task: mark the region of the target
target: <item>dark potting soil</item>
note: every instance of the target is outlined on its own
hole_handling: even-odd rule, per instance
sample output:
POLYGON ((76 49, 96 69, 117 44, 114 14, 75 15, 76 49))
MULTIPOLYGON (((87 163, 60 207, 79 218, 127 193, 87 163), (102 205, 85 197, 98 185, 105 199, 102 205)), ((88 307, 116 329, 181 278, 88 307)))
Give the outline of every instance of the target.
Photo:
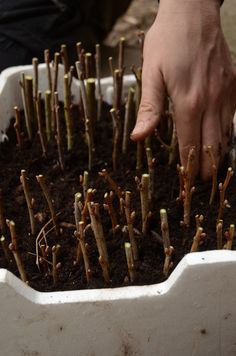
MULTIPOLYGON (((129 280, 124 248, 124 242, 129 240, 128 235, 123 228, 126 223, 124 217, 119 214, 118 201, 115 201, 117 214, 121 228, 113 234, 108 212, 103 209, 103 197, 105 192, 109 192, 110 188, 104 179, 97 174, 105 167, 112 177, 123 190, 129 190, 133 193, 132 206, 136 213, 135 228, 141 232, 140 196, 135 181, 135 176, 141 177, 141 173, 147 172, 146 158, 144 157, 143 172, 136 172, 136 143, 130 142, 129 152, 125 155, 120 154, 120 167, 117 173, 112 173, 112 124, 109 112, 105 106, 102 119, 96 123, 95 150, 93 167, 89 175, 89 187, 96 189, 94 201, 100 203, 100 209, 109 257, 110 271, 110 284, 104 283, 101 267, 98 261, 98 252, 92 231, 88 230, 86 237, 92 274, 91 281, 87 284, 83 262, 75 263, 76 257, 77 241, 74 235, 75 228, 74 213, 74 196, 77 191, 82 192, 80 177, 87 168, 88 159, 86 146, 84 142, 84 124, 78 118, 76 126, 75 143, 73 152, 67 153, 65 147, 65 136, 63 140, 65 163, 65 169, 63 173, 59 167, 57 150, 55 140, 47 146, 47 158, 43 157, 40 142, 38 135, 30 142, 25 141, 21 151, 16 145, 16 137, 12 124, 7 133, 10 139, 0 146, 0 187, 3 193, 5 218, 15 221, 19 251, 25 267, 29 285, 37 290, 44 291, 67 290, 124 286, 130 284, 129 280), (56 236, 53 230, 46 236, 49 247, 60 243, 61 249, 58 260, 61 264, 58 274, 58 283, 54 286, 51 273, 42 273, 36 265, 36 237, 40 230, 46 223, 51 218, 47 204, 35 176, 40 174, 44 175, 54 200, 60 226, 60 235, 56 236), (37 223, 37 231, 36 236, 31 236, 28 212, 23 190, 19 179, 21 169, 25 169, 29 178, 29 188, 34 201, 33 207, 37 223)), ((135 285, 141 285, 157 283, 164 280, 163 269, 164 257, 163 246, 159 237, 161 234, 159 212, 161 208, 167 209, 168 214, 171 244, 174 248, 173 261, 173 269, 190 249, 196 228, 194 218, 196 214, 204 214, 203 226, 206 236, 199 250, 216 249, 216 239, 215 228, 219 202, 218 191, 213 206, 208 206, 211 188, 211 182, 203 183, 199 181, 195 182, 196 191, 193 196, 191 214, 191 227, 185 228, 180 226, 180 222, 183 218, 183 205, 176 201, 179 191, 179 181, 176 170, 176 164, 172 168, 165 163, 165 152, 157 140, 153 137, 153 152, 156 160, 154 197, 152 207, 152 217, 150 223, 150 230, 155 231, 146 236, 136 235, 140 257, 136 267, 136 276, 135 285)), ((236 196, 235 192, 236 180, 234 176, 226 193, 226 197, 231 207, 224 212, 224 232, 236 219, 236 196)), ((0 246, 0 268, 6 268, 19 276, 14 259, 9 264, 5 259, 3 251, 0 246)), ((219 178, 219 182, 223 180, 226 174, 224 170, 219 178)), ((10 235, 7 228, 6 239, 10 244, 10 235)), ((76 107, 73 116, 79 117, 76 107)), ((51 262, 51 253, 47 258, 51 262)))

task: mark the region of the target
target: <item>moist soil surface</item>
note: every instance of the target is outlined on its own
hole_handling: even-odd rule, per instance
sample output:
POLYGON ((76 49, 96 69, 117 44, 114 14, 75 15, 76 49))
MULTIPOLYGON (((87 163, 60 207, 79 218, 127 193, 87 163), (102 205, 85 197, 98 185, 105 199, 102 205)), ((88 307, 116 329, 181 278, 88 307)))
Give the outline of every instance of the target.
MULTIPOLYGON (((174 248, 172 271, 185 254, 189 252, 196 229, 195 220, 195 214, 204 214, 203 228, 206 235, 199 249, 200 251, 216 249, 216 238, 215 229, 219 203, 218 191, 212 207, 208 205, 211 189, 211 182, 203 183, 197 180, 195 184, 196 189, 192 200, 191 223, 189 228, 180 227, 180 222, 183 218, 183 205, 175 200, 179 193, 179 180, 176 169, 176 164, 169 167, 166 163, 166 153, 156 138, 152 138, 153 152, 156 160, 154 196, 152 204, 152 215, 149 226, 150 230, 146 237, 138 233, 141 229, 140 197, 135 180, 136 176, 141 177, 141 173, 147 172, 146 159, 143 158, 143 172, 136 171, 136 143, 130 142, 128 154, 120 155, 120 166, 116 173, 112 172, 112 121, 107 107, 104 107, 102 118, 96 125, 95 149, 93 167, 89 175, 89 187, 96 189, 94 201, 100 203, 100 212, 108 250, 110 269, 110 284, 104 283, 101 267, 98 261, 98 252, 92 231, 88 229, 86 235, 86 239, 92 275, 91 281, 87 284, 83 262, 76 263, 77 240, 74 236, 75 227, 74 212, 74 196, 76 192, 82 192, 80 177, 87 168, 88 157, 87 148, 84 142, 84 123, 78 119, 75 136, 75 142, 73 152, 67 153, 65 147, 65 137, 63 141, 65 164, 65 170, 61 171, 58 161, 57 147, 54 140, 47 145, 47 157, 43 157, 39 138, 37 134, 31 143, 25 139, 21 151, 16 144, 16 135, 12 124, 7 133, 10 140, 0 145, 0 185, 3 195, 5 218, 15 222, 20 255, 24 264, 29 284, 32 288, 41 291, 70 290, 92 288, 114 287, 130 285, 123 242, 130 240, 124 227, 126 223, 125 219, 119 211, 119 203, 117 198, 114 202, 120 227, 114 234, 111 228, 111 221, 108 213, 103 207, 103 194, 111 190, 107 182, 97 173, 105 168, 121 188, 132 192, 132 207, 136 212, 135 225, 140 258, 136 266, 136 274, 135 285, 143 285, 161 282, 165 279, 163 273, 164 255, 161 234, 159 212, 161 208, 167 209, 169 222, 171 244, 174 248), (60 225, 60 235, 56 237, 54 229, 45 236, 49 247, 60 243, 61 248, 58 260, 61 264, 58 274, 58 282, 54 286, 51 272, 46 274, 39 270, 36 264, 36 238, 40 230, 51 218, 45 198, 35 176, 40 174, 44 175, 52 196, 60 225), (28 212, 22 187, 19 180, 21 168, 27 170, 29 188, 34 202, 33 207, 36 220, 36 236, 31 236, 28 212)), ((233 177, 225 195, 232 207, 224 210, 224 231, 228 229, 230 224, 235 223, 236 211, 235 177, 233 177)), ((19 275, 13 256, 12 262, 8 263, 0 246, 0 268, 6 268, 18 276, 19 275)), ((217 182, 223 181, 227 172, 223 171, 217 182)), ((10 233, 6 227, 6 239, 10 244, 10 233)), ((74 108, 74 117, 79 118, 78 110, 74 108)), ((51 264, 52 257, 50 252, 47 259, 51 264)))

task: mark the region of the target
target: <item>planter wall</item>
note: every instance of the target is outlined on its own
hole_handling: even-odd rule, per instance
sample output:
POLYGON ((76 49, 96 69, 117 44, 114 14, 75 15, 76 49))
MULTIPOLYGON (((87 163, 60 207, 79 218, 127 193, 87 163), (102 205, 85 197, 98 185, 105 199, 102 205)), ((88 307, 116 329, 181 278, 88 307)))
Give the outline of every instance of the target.
POLYGON ((229 251, 213 251, 209 252, 188 254, 181 262, 166 282, 150 286, 111 289, 45 293, 39 293, 28 287, 6 270, 0 270, 0 317, 2 322, 0 335, 1 355, 16 355, 89 356, 154 355, 169 356, 178 355, 185 356, 196 355, 200 356, 215 355, 227 356, 236 354, 236 311, 235 307, 236 291, 235 277, 236 273, 236 253, 229 251))
MULTIPOLYGON (((94 290, 42 293, 35 291, 23 283, 11 273, 3 269, 0 270, 0 335, 1 355, 50 356, 106 356, 135 355, 186 356, 195 355, 200 356, 215 355, 228 356, 236 354, 236 311, 235 307, 236 293, 236 252, 223 250, 189 254, 183 259, 166 282, 149 286, 94 290)), ((13 105, 22 106, 18 85, 21 71, 32 73, 32 66, 6 69, 0 76, 0 131, 4 131, 9 123, 9 118, 13 116, 13 105)), ((111 78, 102 80, 105 101, 112 102, 111 78)), ((78 101, 78 82, 74 79, 73 88, 74 102, 78 101)), ((41 91, 46 90, 46 81, 42 80, 39 85, 41 91)), ((133 83, 133 76, 126 77, 126 83, 133 83)), ((45 65, 40 65, 40 71, 45 73, 45 65)), ((62 92, 58 94, 62 99, 62 92)), ((60 70, 62 79, 62 67, 60 70)))

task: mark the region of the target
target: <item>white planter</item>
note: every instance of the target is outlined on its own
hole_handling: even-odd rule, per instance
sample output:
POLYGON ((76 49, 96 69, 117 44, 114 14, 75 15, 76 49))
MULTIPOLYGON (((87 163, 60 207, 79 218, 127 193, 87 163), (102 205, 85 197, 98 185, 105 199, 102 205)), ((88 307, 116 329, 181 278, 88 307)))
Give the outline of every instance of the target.
MULTIPOLYGON (((184 257, 166 282, 149 286, 108 289, 45 293, 35 291, 23 283, 11 273, 4 269, 0 269, 0 355, 7 356, 65 356, 120 356, 124 355, 171 356, 212 356, 225 356, 236 355, 236 311, 235 307, 236 293, 236 252, 223 250, 189 254, 184 257)), ((18 82, 21 71, 32 72, 32 66, 7 69, 0 77, 0 130, 4 131, 9 123, 9 119, 13 114, 13 105, 22 106, 18 88, 18 82)), ((105 100, 111 101, 111 79, 107 78, 102 83, 105 100)), ((78 82, 74 80, 73 87, 74 100, 78 100, 78 82)), ((42 80, 39 85, 42 91, 47 88, 42 80)), ((133 82, 133 77, 129 76, 126 81, 133 82)), ((41 65, 40 70, 45 71, 45 66, 41 65)))
POLYGON ((187 254, 166 282, 150 286, 110 289, 44 293, 34 291, 9 272, 0 269, 0 310, 1 330, 0 335, 1 355, 8 356, 23 355, 36 356, 66 356, 114 356, 132 355, 163 356, 188 356, 192 355, 203 356, 232 356, 236 354, 236 341, 235 337, 236 319, 235 301, 236 297, 236 253, 231 251, 213 251, 209 252, 187 254))

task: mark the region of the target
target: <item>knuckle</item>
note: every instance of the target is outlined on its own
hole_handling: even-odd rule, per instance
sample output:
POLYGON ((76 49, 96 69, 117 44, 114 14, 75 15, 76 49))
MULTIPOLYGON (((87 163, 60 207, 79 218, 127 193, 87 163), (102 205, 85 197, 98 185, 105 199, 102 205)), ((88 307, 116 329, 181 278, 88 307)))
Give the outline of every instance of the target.
MULTIPOLYGON (((189 115, 193 115, 197 114, 198 111, 202 109, 203 101, 203 97, 199 90, 198 92, 192 93, 188 98, 186 104, 186 111, 187 111, 189 115)), ((191 118, 188 119, 191 120, 191 118)))
POLYGON ((217 85, 213 87, 212 87, 209 92, 209 101, 214 105, 218 104, 222 99, 223 89, 221 86, 217 86, 217 85))

